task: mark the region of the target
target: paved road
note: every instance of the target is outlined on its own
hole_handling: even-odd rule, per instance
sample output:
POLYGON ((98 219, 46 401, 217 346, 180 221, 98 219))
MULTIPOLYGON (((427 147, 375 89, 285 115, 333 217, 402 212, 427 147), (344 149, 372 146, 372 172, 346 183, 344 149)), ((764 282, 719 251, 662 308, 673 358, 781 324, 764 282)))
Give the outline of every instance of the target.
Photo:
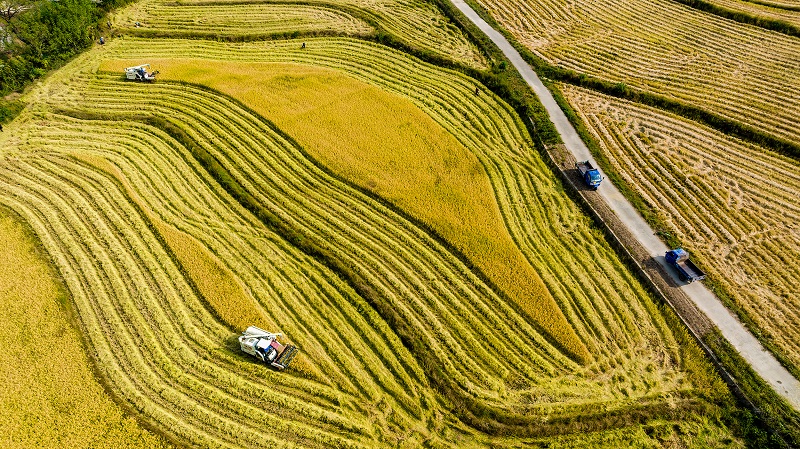
MULTIPOLYGON (((720 330, 723 335, 751 365, 756 372, 780 395, 788 400, 796 409, 800 410, 800 384, 755 338, 721 302, 718 298, 701 283, 697 282, 681 286, 683 290, 720 330)), ((596 165, 589 151, 571 124, 550 93, 532 69, 502 35, 490 26, 468 5, 462 0, 450 0, 476 25, 500 48, 540 99, 569 151, 579 160, 590 160, 596 165)), ((667 267, 667 272, 672 274, 678 284, 682 285, 674 270, 666 265, 664 254, 668 249, 644 220, 613 184, 605 180, 597 191, 625 225, 646 249, 658 262, 667 267)))

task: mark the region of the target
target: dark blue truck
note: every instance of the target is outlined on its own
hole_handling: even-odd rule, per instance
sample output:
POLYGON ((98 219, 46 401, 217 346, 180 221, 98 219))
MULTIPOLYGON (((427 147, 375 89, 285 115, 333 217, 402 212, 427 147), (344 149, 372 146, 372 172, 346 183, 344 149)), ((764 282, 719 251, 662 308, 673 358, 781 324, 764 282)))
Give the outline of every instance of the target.
POLYGON ((603 178, 600 174, 599 170, 594 167, 593 166, 590 161, 587 160, 582 162, 577 162, 575 166, 579 171, 585 183, 593 190, 597 190, 603 178))
POLYGON ((689 259, 689 255, 687 251, 681 248, 678 248, 673 250, 667 251, 665 256, 666 262, 675 267, 678 272, 679 276, 683 281, 691 283, 691 282, 704 279, 707 275, 691 261, 689 259))

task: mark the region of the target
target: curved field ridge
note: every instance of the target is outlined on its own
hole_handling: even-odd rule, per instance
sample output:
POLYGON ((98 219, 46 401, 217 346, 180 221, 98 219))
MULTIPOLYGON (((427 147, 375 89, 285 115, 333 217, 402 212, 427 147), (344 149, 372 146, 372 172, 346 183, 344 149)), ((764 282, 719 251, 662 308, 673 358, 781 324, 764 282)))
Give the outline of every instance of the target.
POLYGON ((305 2, 300 5, 281 0, 203 0, 174 2, 167 0, 143 0, 135 3, 115 14, 114 26, 141 34, 154 32, 177 37, 184 35, 213 37, 218 36, 237 37, 243 40, 271 34, 330 31, 350 35, 365 35, 375 32, 365 21, 375 25, 404 41, 408 45, 481 69, 487 68, 486 60, 477 47, 431 2, 423 0, 336 0, 305 2), (141 28, 134 28, 135 22, 140 22, 141 28))
POLYGON ((797 162, 757 147, 748 146, 684 119, 570 86, 562 86, 565 94, 609 156, 614 167, 666 220, 679 236, 702 260, 715 280, 721 283, 741 308, 795 366, 800 365, 800 346, 795 337, 800 330, 800 305, 794 292, 800 279, 800 271, 794 261, 800 259, 800 207, 796 199, 800 181, 797 162))
POLYGON ((490 94, 475 96, 472 80, 378 45, 347 39, 314 39, 303 53, 296 41, 241 44, 178 40, 125 39, 78 57, 25 98, 33 104, 0 137, 0 202, 11 206, 29 221, 54 259, 72 295, 93 354, 113 390, 147 420, 178 441, 196 446, 375 447, 520 446, 515 432, 531 436, 614 428, 643 444, 656 443, 634 425, 645 421, 664 431, 656 437, 691 444, 696 437, 712 442, 731 441, 723 426, 693 418, 717 410, 710 402, 726 399, 724 386, 710 375, 695 347, 669 329, 658 309, 577 207, 558 188, 554 177, 530 146, 530 138, 510 107, 490 94), (332 69, 408 99, 448 131, 483 163, 510 233, 564 312, 567 323, 590 352, 588 365, 573 362, 441 243, 393 209, 319 167, 285 135, 237 101, 207 88, 177 83, 136 84, 96 71, 102 59, 176 57, 200 59, 293 63, 332 69), (192 282, 192 271, 216 268, 187 268, 171 247, 167 226, 197 241, 244 286, 241 304, 270 320, 303 349, 292 369, 276 374, 240 355, 232 331, 213 313, 202 287, 192 282), (302 252, 239 204, 196 159, 198 150, 213 155, 239 199, 248 194, 265 210, 345 263, 383 303, 428 351, 413 353, 377 310, 327 267, 302 252), (493 437, 457 420, 475 409, 511 422, 493 437), (459 396, 446 396, 430 374, 440 372, 459 396), (453 397, 469 399, 466 411, 449 402, 453 397))
POLYGON ((503 0, 478 2, 524 45, 549 62, 615 82, 619 82, 701 108, 791 141, 800 141, 800 95, 800 39, 720 18, 668 0, 644 0, 609 2, 581 0, 567 4, 556 0, 538 0, 531 2, 503 0))

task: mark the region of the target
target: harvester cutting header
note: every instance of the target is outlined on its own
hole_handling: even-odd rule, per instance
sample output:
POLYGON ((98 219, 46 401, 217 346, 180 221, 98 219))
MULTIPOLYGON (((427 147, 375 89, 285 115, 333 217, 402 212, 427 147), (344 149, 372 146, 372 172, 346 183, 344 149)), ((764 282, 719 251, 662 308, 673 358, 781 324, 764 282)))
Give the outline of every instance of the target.
POLYGON ((142 64, 142 65, 131 67, 126 68, 125 71, 126 79, 144 82, 151 82, 155 81, 156 75, 160 72, 156 71, 150 72, 150 64, 142 64))
POLYGON ((298 351, 297 347, 293 345, 283 345, 277 341, 277 337, 282 336, 280 333, 271 333, 254 326, 249 326, 238 339, 242 351, 255 357, 259 360, 279 370, 285 369, 291 362, 298 351))

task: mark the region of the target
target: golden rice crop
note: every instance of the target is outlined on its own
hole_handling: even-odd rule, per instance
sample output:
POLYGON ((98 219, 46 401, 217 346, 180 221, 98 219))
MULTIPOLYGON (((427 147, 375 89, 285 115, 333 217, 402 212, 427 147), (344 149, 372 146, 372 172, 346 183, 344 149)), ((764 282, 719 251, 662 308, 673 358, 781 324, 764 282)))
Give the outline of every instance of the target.
MULTIPOLYGON (((313 39, 304 53, 296 41, 242 44, 125 38, 71 62, 64 68, 71 76, 51 78, 26 98, 34 103, 8 131, 0 173, 0 198, 29 220, 66 279, 94 355, 115 392, 147 421, 180 440, 203 446, 289 445, 309 447, 423 445, 516 445, 514 437, 492 437, 460 424, 428 377, 432 365, 446 373, 467 397, 506 414, 603 423, 590 414, 623 413, 631 406, 661 410, 666 401, 687 413, 678 428, 699 426, 724 439, 728 431, 714 423, 697 423, 690 410, 699 400, 694 389, 718 396, 720 385, 708 385, 707 374, 682 371, 687 358, 701 357, 689 347, 681 349, 654 304, 575 205, 554 187, 555 179, 530 146, 530 138, 511 108, 492 95, 475 96, 472 80, 377 45, 346 39, 313 39), (388 107, 411 103, 444 129, 481 164, 509 234, 564 312, 566 323, 591 352, 584 368, 568 358, 445 246, 391 208, 321 169, 281 133, 239 102, 208 88, 164 81, 151 85, 125 83, 119 75, 95 73, 99 56, 108 60, 180 57, 201 60, 281 63, 284 71, 298 66, 346 75, 390 94, 374 98, 388 107), (430 349, 423 354, 412 352, 378 311, 329 269, 296 248, 247 210, 199 164, 190 148, 157 124, 169 123, 214 158, 259 204, 321 244, 364 278, 430 349), (208 310, 214 291, 189 280, 220 269, 246 290, 235 304, 264 315, 303 349, 296 368, 280 373, 269 372, 238 353, 233 331, 208 310), (188 237, 206 249, 179 254, 188 237)), ((646 442, 649 437, 632 431, 627 438, 646 442)), ((403 114, 416 114, 406 105, 403 114)))
MULTIPOLYGON (((291 135, 316 158, 328 167, 389 200, 430 226, 462 252, 502 290, 506 292, 533 316, 556 316, 560 314, 537 273, 519 250, 507 232, 490 183, 478 159, 444 129, 410 102, 329 69, 299 68, 295 65, 199 62, 174 60, 153 60, 167 79, 191 81, 211 87, 239 99, 291 135)), ((125 67, 129 62, 107 61, 102 69, 125 67)))
POLYGON ((64 304, 69 301, 67 292, 57 282, 45 255, 37 248, 29 231, 19 224, 18 218, 0 208, 0 258, 2 265, 0 272, 0 343, 0 379, 4 387, 0 392, 0 446, 7 448, 35 448, 86 447, 99 444, 105 447, 120 446, 135 448, 155 448, 168 446, 160 438, 142 429, 132 417, 128 416, 111 400, 92 372, 91 363, 84 352, 79 335, 68 320, 64 304))

